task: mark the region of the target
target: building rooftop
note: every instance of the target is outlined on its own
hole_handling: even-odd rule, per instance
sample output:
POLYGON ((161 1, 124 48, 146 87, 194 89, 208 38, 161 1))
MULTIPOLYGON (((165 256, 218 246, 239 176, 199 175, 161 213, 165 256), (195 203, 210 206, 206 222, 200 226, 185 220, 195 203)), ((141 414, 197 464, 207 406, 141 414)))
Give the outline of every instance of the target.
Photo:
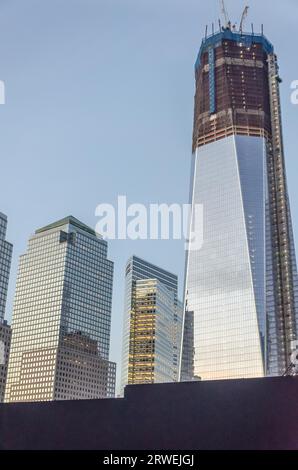
POLYGON ((232 30, 228 28, 221 31, 218 31, 211 35, 205 37, 202 42, 196 63, 196 69, 200 65, 200 61, 202 54, 210 48, 215 47, 224 40, 228 40, 243 43, 246 47, 250 47, 254 44, 261 44, 268 55, 274 52, 274 48, 271 42, 262 34, 250 33, 246 33, 232 30))
POLYGON ((135 255, 132 255, 129 259, 127 264, 130 262, 136 261, 142 265, 144 265, 148 268, 162 273, 172 278, 173 278, 174 281, 177 281, 178 277, 177 275, 156 265, 141 258, 135 255))
POLYGON ((98 237, 99 235, 93 229, 81 222, 77 219, 71 215, 64 218, 46 226, 39 229, 34 232, 37 234, 45 232, 66 225, 71 225, 76 227, 90 234, 98 237))

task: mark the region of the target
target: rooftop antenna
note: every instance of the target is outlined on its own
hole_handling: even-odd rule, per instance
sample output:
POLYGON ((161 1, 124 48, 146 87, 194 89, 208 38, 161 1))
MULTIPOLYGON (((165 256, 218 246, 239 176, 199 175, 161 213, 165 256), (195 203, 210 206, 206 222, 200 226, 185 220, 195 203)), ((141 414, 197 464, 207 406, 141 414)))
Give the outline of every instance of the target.
POLYGON ((249 6, 246 6, 242 14, 241 20, 240 23, 240 33, 242 34, 245 21, 248 14, 249 8, 249 6))
POLYGON ((221 0, 221 7, 222 13, 224 17, 225 23, 225 29, 231 29, 231 22, 229 18, 228 12, 226 7, 225 4, 224 0, 221 0))
POLYGON ((205 39, 207 39, 208 33, 208 25, 206 25, 205 34, 205 39))

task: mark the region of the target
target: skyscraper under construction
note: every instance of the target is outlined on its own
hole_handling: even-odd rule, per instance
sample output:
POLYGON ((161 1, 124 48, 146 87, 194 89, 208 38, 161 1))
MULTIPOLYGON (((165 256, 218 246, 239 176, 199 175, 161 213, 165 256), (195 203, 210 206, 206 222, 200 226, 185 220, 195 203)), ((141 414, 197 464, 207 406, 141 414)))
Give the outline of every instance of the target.
POLYGON ((201 250, 192 249, 191 243, 187 254, 185 299, 187 312, 193 315, 194 376, 209 380, 256 377, 283 374, 291 362, 291 355, 296 346, 298 318, 297 314, 298 298, 296 262, 285 167, 279 87, 280 83, 278 64, 273 46, 263 34, 245 33, 229 23, 203 40, 195 67, 196 84, 193 143, 191 198, 193 203, 191 231, 198 230, 195 221, 195 205, 202 204, 204 213, 203 236, 204 241, 201 250))

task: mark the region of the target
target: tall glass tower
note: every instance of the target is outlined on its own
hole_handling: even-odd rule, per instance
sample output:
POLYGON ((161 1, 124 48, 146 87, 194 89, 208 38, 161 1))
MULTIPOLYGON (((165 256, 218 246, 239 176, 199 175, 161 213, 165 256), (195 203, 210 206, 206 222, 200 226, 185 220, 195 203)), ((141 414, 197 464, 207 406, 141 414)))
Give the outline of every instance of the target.
POLYGON ((71 216, 36 231, 29 241, 28 251, 20 259, 13 314, 11 346, 5 395, 5 402, 63 400, 67 399, 104 398, 114 395, 116 369, 115 364, 108 361, 109 355, 113 275, 113 264, 107 257, 107 242, 98 236, 92 229, 71 216))
POLYGON ((125 297, 123 331, 121 386, 122 392, 127 384, 173 382, 178 380, 180 356, 180 347, 182 332, 182 305, 177 298, 178 284, 177 276, 136 256, 132 256, 126 264, 125 281, 125 297))
POLYGON ((6 303, 8 287, 10 271, 13 246, 6 240, 7 220, 7 216, 0 212, 0 323, 4 321, 6 303))
POLYGON ((279 89, 280 81, 277 59, 272 45, 263 34, 250 34, 236 31, 228 26, 220 31, 204 38, 195 67, 196 83, 193 144, 191 196, 193 205, 191 227, 192 232, 198 229, 195 219, 195 206, 199 204, 204 208, 203 243, 201 250, 192 249, 191 243, 187 254, 185 299, 186 309, 193 317, 194 375, 208 380, 256 377, 282 374, 289 365, 297 334, 297 312, 298 300, 296 263, 285 169, 279 89))
POLYGON ((7 378, 7 374, 9 358, 10 349, 11 335, 11 328, 8 324, 6 320, 0 323, 0 403, 4 401, 5 390, 7 378))
POLYGON ((145 279, 136 281, 134 289, 134 298, 130 324, 130 349, 128 365, 128 384, 159 383, 166 383, 177 381, 178 377, 177 371, 178 367, 178 345, 181 340, 181 331, 182 309, 177 306, 174 291, 171 291, 156 279, 145 279), (176 361, 173 360, 176 353, 176 361))

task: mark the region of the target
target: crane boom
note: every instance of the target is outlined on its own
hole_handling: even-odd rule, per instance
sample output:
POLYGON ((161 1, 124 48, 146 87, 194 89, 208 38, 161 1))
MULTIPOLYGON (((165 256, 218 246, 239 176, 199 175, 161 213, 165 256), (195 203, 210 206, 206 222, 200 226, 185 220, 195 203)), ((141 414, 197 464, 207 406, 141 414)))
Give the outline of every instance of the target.
POLYGON ((231 24, 228 13, 227 8, 226 8, 224 0, 221 0, 221 4, 222 12, 224 16, 225 22, 225 28, 229 28, 231 24))
POLYGON ((248 14, 249 6, 246 6, 244 10, 242 15, 240 24, 240 28, 239 28, 241 33, 243 32, 243 28, 245 20, 248 14))

